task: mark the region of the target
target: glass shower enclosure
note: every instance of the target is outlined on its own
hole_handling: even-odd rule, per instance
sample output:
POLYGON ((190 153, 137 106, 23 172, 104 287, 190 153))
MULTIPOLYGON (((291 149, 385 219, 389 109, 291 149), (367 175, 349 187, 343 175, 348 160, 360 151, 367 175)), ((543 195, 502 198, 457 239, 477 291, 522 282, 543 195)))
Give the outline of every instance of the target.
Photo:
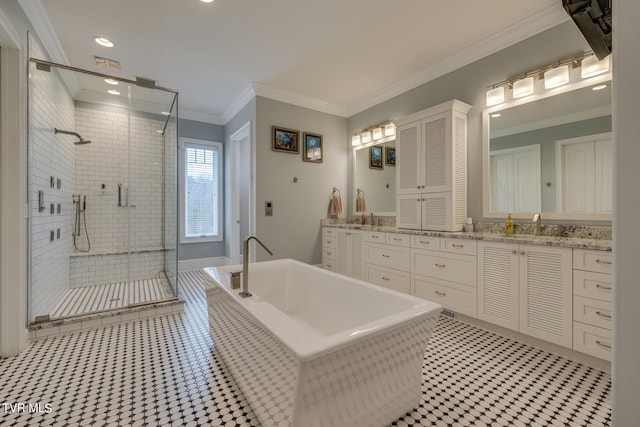
POLYGON ((29 323, 34 323, 173 300, 178 294, 177 262, 177 91, 159 87, 147 79, 130 80, 101 73, 56 64, 31 57, 29 61, 28 191, 30 204, 29 233, 29 323))

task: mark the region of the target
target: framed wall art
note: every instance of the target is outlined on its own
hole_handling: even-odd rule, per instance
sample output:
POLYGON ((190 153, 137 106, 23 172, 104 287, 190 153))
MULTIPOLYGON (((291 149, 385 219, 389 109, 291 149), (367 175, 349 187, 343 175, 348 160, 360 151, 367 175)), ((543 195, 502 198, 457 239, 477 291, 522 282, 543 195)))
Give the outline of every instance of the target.
POLYGON ((322 135, 303 132, 303 161, 310 162, 318 163, 322 163, 323 159, 323 142, 322 135))
POLYGON ((292 153, 300 153, 299 136, 299 131, 276 126, 272 126, 272 150, 276 151, 292 153))

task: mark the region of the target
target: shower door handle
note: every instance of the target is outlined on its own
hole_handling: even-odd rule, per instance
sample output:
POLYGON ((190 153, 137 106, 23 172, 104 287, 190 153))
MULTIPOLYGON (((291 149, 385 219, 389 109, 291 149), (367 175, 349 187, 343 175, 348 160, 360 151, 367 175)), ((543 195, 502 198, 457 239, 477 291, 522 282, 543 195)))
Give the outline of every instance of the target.
POLYGON ((120 207, 123 206, 122 203, 122 184, 120 183, 118 183, 118 205, 116 205, 120 207))

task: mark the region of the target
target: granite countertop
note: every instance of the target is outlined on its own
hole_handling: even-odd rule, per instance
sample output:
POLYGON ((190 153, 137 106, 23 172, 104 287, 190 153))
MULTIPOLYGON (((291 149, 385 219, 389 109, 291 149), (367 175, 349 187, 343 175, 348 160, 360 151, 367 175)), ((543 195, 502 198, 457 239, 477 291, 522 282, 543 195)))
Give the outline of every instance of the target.
POLYGON ((331 219, 326 220, 322 219, 322 226, 326 226, 371 231, 440 237, 503 242, 508 242, 556 247, 562 247, 608 251, 612 251, 612 242, 610 236, 610 229, 606 227, 589 227, 543 226, 543 235, 539 236, 528 234, 531 230, 528 225, 521 226, 519 231, 516 225, 516 234, 508 235, 497 231, 502 229, 503 224, 477 225, 478 231, 470 232, 449 232, 403 229, 397 228, 392 225, 365 225, 349 223, 343 221, 331 219))

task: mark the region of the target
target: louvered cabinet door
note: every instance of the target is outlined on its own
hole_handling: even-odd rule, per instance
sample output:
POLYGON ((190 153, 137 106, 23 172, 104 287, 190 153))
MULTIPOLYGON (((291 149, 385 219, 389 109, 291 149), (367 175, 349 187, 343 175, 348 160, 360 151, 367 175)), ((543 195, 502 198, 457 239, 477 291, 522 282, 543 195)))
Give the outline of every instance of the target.
POLYGON ((518 279, 519 257, 517 244, 478 241, 478 318, 491 323, 514 330, 518 331, 518 279))
POLYGON ((557 248, 528 245, 520 245, 519 252, 520 263, 519 267, 520 283, 519 295, 520 305, 520 332, 563 346, 572 348, 572 248, 557 248))
POLYGON ((421 191, 422 171, 419 167, 419 159, 421 147, 421 135, 420 120, 397 127, 397 135, 396 148, 397 152, 396 175, 396 191, 397 195, 416 193, 421 191))
POLYGON ((451 190, 451 162, 452 148, 450 122, 450 112, 427 118, 422 121, 423 141, 422 149, 420 155, 421 166, 424 173, 423 181, 421 184, 424 192, 443 192, 451 190))
POLYGON ((422 229, 421 205, 422 195, 420 194, 405 194, 401 195, 397 195, 396 202, 396 228, 415 229, 422 229))
POLYGON ((443 193, 423 193, 421 196, 421 200, 422 228, 428 230, 443 231, 447 231, 451 230, 453 220, 451 211, 452 207, 451 198, 451 192, 447 192, 443 193))

